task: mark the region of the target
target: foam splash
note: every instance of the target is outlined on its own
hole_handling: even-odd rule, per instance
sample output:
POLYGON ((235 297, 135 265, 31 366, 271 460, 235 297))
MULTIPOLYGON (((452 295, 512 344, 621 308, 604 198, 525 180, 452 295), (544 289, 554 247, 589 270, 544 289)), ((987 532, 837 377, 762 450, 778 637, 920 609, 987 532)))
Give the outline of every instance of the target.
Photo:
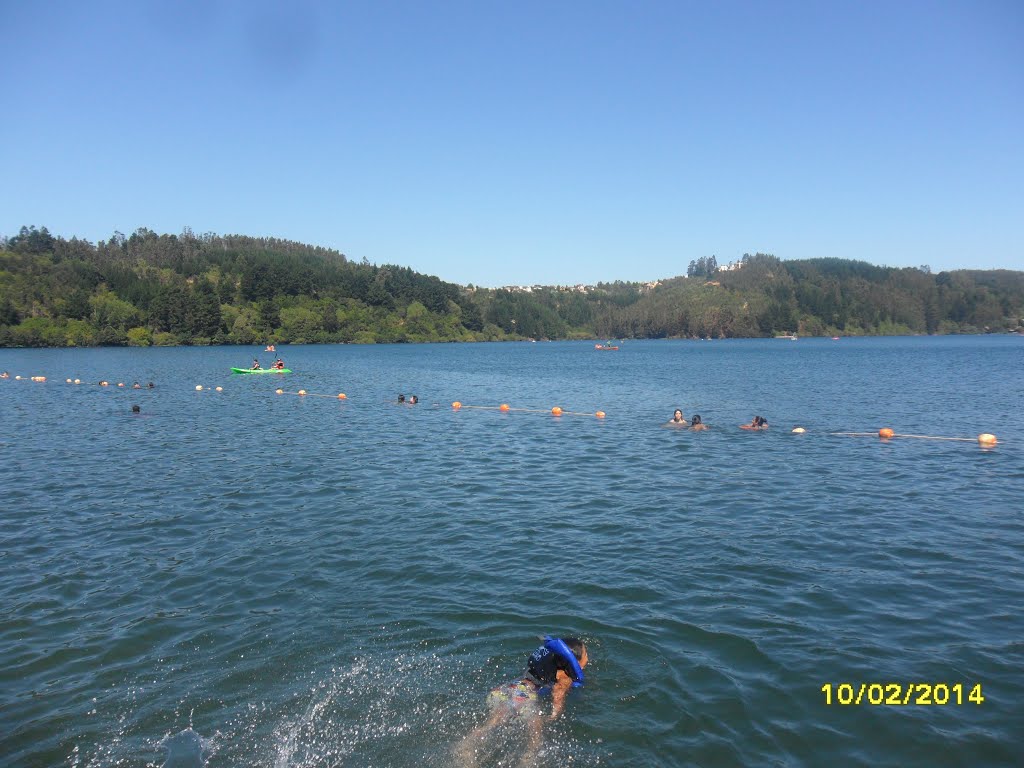
POLYGON ((210 750, 201 735, 189 728, 175 735, 166 737, 161 743, 162 747, 166 749, 167 757, 161 768, 202 768, 210 754, 210 750))
MULTIPOLYGON (((467 750, 464 739, 487 715, 486 699, 489 682, 479 686, 469 681, 492 675, 465 670, 451 658, 428 655, 406 655, 393 660, 364 658, 343 669, 335 668, 296 702, 302 708, 275 729, 272 768, 311 768, 331 765, 460 767, 485 768, 519 765, 521 757, 532 752, 525 720, 516 718, 494 729, 467 750)), ((597 765, 600 757, 568 735, 564 722, 544 726, 543 742, 532 766, 597 765)))

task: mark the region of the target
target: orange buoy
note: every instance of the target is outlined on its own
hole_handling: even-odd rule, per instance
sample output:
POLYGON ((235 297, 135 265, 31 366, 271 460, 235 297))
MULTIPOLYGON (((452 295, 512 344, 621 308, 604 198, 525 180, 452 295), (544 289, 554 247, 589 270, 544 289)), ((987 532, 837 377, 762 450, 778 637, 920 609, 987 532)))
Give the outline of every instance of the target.
POLYGON ((551 411, 552 415, 557 416, 561 416, 563 412, 561 408, 557 406, 556 406, 551 409, 551 411))
POLYGON ((338 397, 339 400, 343 400, 348 398, 347 397, 346 394, 342 393, 339 393, 337 397, 338 397))
POLYGON ((283 389, 278 389, 274 392, 278 395, 282 395, 283 393, 283 389))
POLYGON ((604 411, 598 410, 595 414, 596 418, 601 419, 605 418, 606 415, 604 411))
POLYGON ((462 403, 458 401, 456 401, 452 403, 452 408, 456 410, 460 409, 462 407, 462 403))
POLYGON ((222 392, 223 390, 224 389, 220 386, 218 386, 215 388, 217 392, 222 392))
POLYGON ((300 389, 297 394, 301 396, 305 396, 307 393, 304 389, 300 389))
POLYGON ((978 442, 980 446, 987 447, 995 446, 998 442, 995 435, 988 433, 983 433, 978 435, 978 442))
POLYGON ((878 433, 879 437, 883 439, 889 439, 894 437, 894 430, 890 428, 881 428, 878 433))
POLYGON ((499 410, 503 412, 507 412, 510 410, 510 406, 506 403, 502 403, 499 407, 499 410))

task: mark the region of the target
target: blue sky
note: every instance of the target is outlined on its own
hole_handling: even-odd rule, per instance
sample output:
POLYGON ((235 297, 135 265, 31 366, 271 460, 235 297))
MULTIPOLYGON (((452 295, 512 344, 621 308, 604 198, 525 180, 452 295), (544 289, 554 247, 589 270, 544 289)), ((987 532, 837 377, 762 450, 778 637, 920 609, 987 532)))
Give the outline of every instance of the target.
POLYGON ((353 259, 405 265, 455 282, 483 285, 647 280, 683 274, 691 259, 714 254, 721 264, 758 250, 784 258, 840 257, 898 266, 1024 268, 1024 4, 1017 0, 935 2, 370 2, 68 2, 22 3, 0 0, 0 94, 0 234, 13 235, 25 223, 94 241, 139 228, 277 236, 335 248, 353 259))

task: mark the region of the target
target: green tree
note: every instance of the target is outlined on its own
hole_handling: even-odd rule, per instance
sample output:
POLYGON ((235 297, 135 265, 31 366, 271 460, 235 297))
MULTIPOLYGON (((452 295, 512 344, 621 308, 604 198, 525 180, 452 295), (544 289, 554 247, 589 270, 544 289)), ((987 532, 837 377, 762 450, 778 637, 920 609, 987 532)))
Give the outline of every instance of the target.
POLYGON ((126 339, 128 346, 143 347, 151 346, 152 342, 152 334, 148 328, 140 327, 129 329, 126 335, 126 339))
POLYGON ((268 300, 260 303, 259 308, 259 314, 258 329, 268 335, 281 325, 281 321, 280 312, 277 304, 273 301, 268 300))
POLYGON ((322 326, 325 331, 330 334, 337 333, 340 328, 340 324, 338 318, 338 309, 336 304, 332 301, 328 301, 324 307, 322 319, 322 326))

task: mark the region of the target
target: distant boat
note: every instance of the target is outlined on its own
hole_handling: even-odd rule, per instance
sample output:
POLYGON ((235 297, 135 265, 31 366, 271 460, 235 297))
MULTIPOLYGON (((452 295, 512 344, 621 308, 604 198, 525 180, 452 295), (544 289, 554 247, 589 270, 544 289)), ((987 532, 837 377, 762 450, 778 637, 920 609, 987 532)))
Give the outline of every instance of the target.
POLYGON ((619 350, 619 345, 613 345, 610 340, 604 344, 595 344, 595 349, 603 351, 610 351, 619 350))
POLYGON ((798 340, 798 336, 795 334, 787 334, 783 335, 778 335, 774 338, 778 339, 793 340, 798 340))
POLYGON ((838 336, 834 336, 830 338, 833 340, 838 340, 841 338, 838 336))

